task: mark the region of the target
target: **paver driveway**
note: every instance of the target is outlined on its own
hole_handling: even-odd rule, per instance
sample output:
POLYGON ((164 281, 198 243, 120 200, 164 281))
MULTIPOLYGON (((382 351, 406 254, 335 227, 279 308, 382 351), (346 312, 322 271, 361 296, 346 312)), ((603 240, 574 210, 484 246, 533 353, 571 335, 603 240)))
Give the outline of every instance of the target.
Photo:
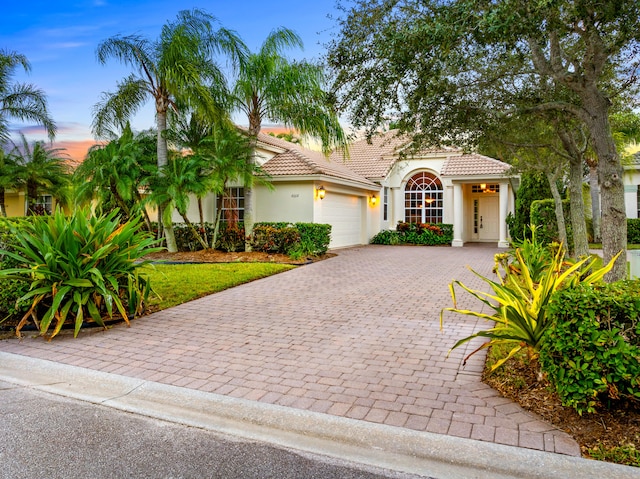
MULTIPOLYGON (((579 456, 579 447, 569 436, 522 409, 481 382, 480 377, 484 356, 478 353, 463 367, 462 358, 478 344, 446 354, 456 340, 487 324, 469 317, 447 314, 443 332, 439 325, 439 311, 451 303, 447 283, 456 278, 475 288, 487 286, 465 268, 469 265, 482 274, 491 274, 495 249, 485 246, 469 246, 464 248, 367 246, 340 251, 337 257, 244 285, 133 321, 131 328, 116 327, 107 332, 82 333, 77 340, 63 335, 48 343, 40 338, 0 341, 0 350, 117 374, 230 396, 401 427, 579 456)), ((459 294, 459 306, 480 308, 481 304, 467 295, 459 294)))

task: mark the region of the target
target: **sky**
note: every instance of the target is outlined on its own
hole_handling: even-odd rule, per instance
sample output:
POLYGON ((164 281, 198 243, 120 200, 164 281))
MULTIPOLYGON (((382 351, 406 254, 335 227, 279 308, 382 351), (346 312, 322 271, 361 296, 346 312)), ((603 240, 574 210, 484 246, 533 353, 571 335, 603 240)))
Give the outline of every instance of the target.
MULTIPOLYGON (((117 82, 132 72, 113 58, 104 66, 97 61, 95 51, 100 42, 115 35, 139 34, 156 40, 164 23, 174 19, 179 10, 199 8, 215 16, 220 25, 236 31, 252 51, 257 50, 270 31, 282 26, 297 31, 305 45, 304 51, 290 50, 287 55, 293 59, 318 59, 324 52, 324 46, 339 29, 329 15, 337 16, 335 0, 317 0, 310 2, 295 0, 278 0, 271 2, 252 0, 235 1, 221 0, 195 2, 168 0, 141 1, 111 0, 34 0, 24 3, 14 0, 3 5, 0 21, 0 49, 17 52, 26 56, 31 65, 31 72, 25 75, 20 68, 13 80, 32 84, 44 91, 48 100, 50 112, 58 127, 56 146, 66 148, 71 157, 81 159, 94 141, 91 131, 92 108, 99 100, 102 92, 115 91, 117 82)), ((149 101, 146 107, 132 119, 132 128, 140 130, 154 126, 153 104, 149 101)), ((16 122, 12 124, 12 129, 23 132, 30 140, 47 140, 42 128, 16 122)))

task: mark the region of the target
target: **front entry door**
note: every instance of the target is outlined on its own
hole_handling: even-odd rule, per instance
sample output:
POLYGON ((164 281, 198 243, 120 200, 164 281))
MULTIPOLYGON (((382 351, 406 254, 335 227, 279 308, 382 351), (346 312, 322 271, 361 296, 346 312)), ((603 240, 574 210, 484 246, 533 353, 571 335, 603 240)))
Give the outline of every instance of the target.
POLYGON ((478 239, 481 241, 499 241, 499 198, 496 196, 485 196, 480 198, 479 199, 479 220, 478 239))

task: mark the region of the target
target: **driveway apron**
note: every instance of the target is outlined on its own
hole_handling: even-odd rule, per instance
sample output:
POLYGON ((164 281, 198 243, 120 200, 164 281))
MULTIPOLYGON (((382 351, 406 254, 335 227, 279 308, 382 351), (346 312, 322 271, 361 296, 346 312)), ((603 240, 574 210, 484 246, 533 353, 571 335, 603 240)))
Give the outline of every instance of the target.
MULTIPOLYGON (((132 321, 131 327, 117 326, 108 331, 82 332, 77 339, 64 334, 49 342, 37 337, 0 341, 2 351, 186 388, 399 427, 571 455, 581 454, 573 438, 503 397, 480 380, 485 354, 477 353, 463 366, 463 358, 481 344, 475 341, 448 354, 449 348, 459 339, 487 326, 486 322, 462 315, 446 314, 442 331, 439 319, 441 309, 452 305, 448 285, 454 278, 471 287, 487 289, 487 284, 468 270, 467 265, 484 275, 492 275, 493 255, 500 250, 488 246, 472 245, 461 248, 393 246, 366 246, 339 251, 337 257, 262 279, 132 321)), ((460 290, 458 294, 458 307, 479 309, 484 305, 460 290)))

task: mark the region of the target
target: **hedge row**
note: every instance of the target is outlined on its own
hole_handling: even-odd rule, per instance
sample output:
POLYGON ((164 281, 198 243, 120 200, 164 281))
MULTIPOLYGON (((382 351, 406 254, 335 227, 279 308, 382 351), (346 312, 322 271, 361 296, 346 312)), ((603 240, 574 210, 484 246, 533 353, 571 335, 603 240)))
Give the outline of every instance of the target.
POLYGON ((403 244, 428 245, 446 245, 451 244, 453 237, 453 225, 449 224, 437 224, 407 223, 399 222, 395 230, 388 230, 382 231, 374 236, 369 243, 374 244, 384 244, 388 245, 403 244))
POLYGON ((254 225, 252 241, 252 248, 257 251, 276 252, 290 254, 292 250, 298 250, 301 254, 310 255, 322 255, 326 253, 329 247, 331 236, 331 225, 327 224, 305 223, 267 222, 261 222, 254 225))
POLYGON ((564 405, 572 407, 580 413, 594 411, 598 406, 622 398, 640 402, 640 279, 593 286, 581 285, 575 288, 564 289, 555 295, 549 305, 551 323, 545 335, 540 353, 540 364, 556 389, 564 405))
MULTIPOLYGON (((546 199, 544 200, 536 200, 531 205, 531 222, 539 227, 535 232, 539 240, 546 244, 554 242, 559 242, 559 237, 557 223, 555 213, 555 204, 553 199, 546 199)), ((640 218, 638 219, 627 219, 627 228, 628 244, 640 244, 640 218)), ((567 240, 570 245, 573 243, 570 216, 570 204, 569 200, 563 200, 563 208, 567 233, 567 240)), ((515 232, 510 230, 510 236, 515 237, 515 232)), ((513 226, 509 224, 510 228, 513 226)))
MULTIPOLYGON (((331 225, 310 223, 263 223, 255 223, 250 243, 254 251, 288 254, 295 250, 301 254, 315 256, 325 254, 329 248, 331 229, 331 225)), ((245 251, 245 233, 243 223, 227 227, 223 222, 220 227, 217 237, 215 248, 228 252, 245 251)), ((184 225, 175 224, 174 228, 178 250, 183 251, 196 251, 202 248, 199 242, 193 237, 193 233, 184 225)), ((207 223, 204 225, 209 243, 213 240, 214 224, 207 223)))

